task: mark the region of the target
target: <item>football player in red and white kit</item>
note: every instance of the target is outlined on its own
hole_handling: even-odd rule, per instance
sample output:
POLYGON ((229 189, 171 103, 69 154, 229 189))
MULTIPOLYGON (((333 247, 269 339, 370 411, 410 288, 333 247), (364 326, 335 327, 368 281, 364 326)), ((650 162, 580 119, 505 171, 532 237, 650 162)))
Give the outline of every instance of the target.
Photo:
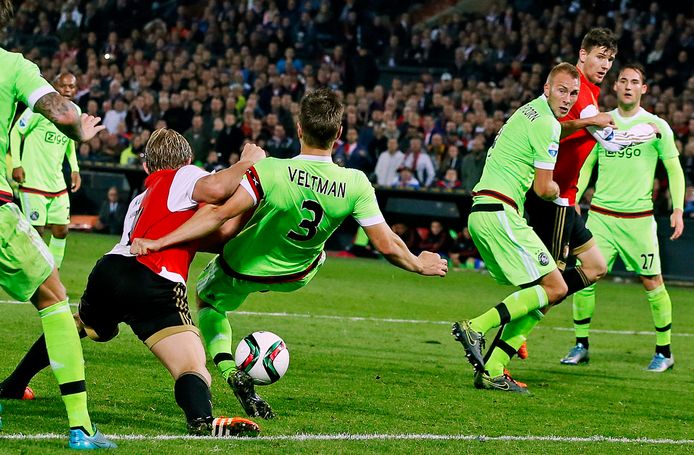
MULTIPOLYGON (((241 435, 257 435, 260 430, 256 423, 244 418, 213 418, 210 389, 211 377, 205 365, 206 359, 198 330, 194 325, 188 308, 186 282, 191 261, 201 245, 197 242, 179 245, 150 255, 136 257, 129 252, 131 239, 144 236, 158 238, 174 230, 192 217, 200 203, 221 203, 234 193, 247 169, 265 156, 265 152, 251 143, 245 146, 239 162, 231 168, 212 175, 190 164, 193 156, 190 146, 183 136, 173 130, 159 129, 152 134, 146 146, 143 166, 149 175, 145 181, 145 191, 131 201, 124 224, 124 232, 119 243, 97 262, 90 275, 75 318, 81 333, 97 341, 106 342, 118 335, 118 324, 124 321, 161 361, 175 380, 174 392, 176 401, 186 416, 188 431, 193 434, 218 436, 241 435)), ((15 371, 3 383, 12 382, 14 387, 27 385, 32 376, 49 364, 42 336, 32 347, 15 371)))

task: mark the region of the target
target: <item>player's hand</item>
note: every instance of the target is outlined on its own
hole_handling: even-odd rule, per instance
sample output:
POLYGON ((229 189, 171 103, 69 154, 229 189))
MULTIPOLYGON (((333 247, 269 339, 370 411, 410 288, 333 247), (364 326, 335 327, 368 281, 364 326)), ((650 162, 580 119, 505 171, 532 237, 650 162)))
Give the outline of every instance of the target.
POLYGON ((592 117, 593 125, 598 128, 603 129, 609 127, 615 129, 617 128, 611 115, 603 112, 596 115, 592 117))
POLYGON ((98 125, 101 120, 101 117, 95 117, 85 113, 82 113, 80 119, 81 126, 82 132, 81 141, 85 142, 93 138, 97 134, 104 129, 105 129, 105 125, 98 125))
POLYGON ((71 192, 74 193, 78 191, 80 189, 81 185, 81 177, 79 173, 80 172, 72 172, 71 175, 71 192))
POLYGON ((426 251, 423 251, 418 257, 422 265, 422 269, 421 274, 427 276, 438 276, 445 277, 448 271, 448 264, 446 259, 442 259, 439 254, 426 251))
POLYGON ((240 161, 249 161, 254 164, 259 161, 266 157, 266 152, 260 147, 255 144, 251 143, 247 143, 244 147, 240 157, 240 161))
POLYGON ((13 180, 20 184, 24 182, 25 180, 25 175, 23 167, 19 166, 21 167, 14 168, 12 172, 12 176, 13 180))
POLYGON ((674 209, 672 214, 670 218, 671 224, 672 229, 673 227, 673 233, 670 238, 672 240, 676 240, 682 235, 684 227, 683 218, 683 211, 680 209, 674 209))
POLYGON ((130 253, 139 256, 149 254, 149 253, 158 251, 162 248, 158 240, 154 240, 142 238, 137 238, 132 241, 130 248, 130 253))

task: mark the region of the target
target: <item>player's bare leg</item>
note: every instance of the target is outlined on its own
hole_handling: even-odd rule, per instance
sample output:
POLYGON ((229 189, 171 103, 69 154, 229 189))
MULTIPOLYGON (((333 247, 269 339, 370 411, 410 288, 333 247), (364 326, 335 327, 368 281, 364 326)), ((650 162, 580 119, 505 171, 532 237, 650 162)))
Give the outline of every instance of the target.
POLYGON ((213 417, 212 411, 210 385, 212 379, 205 365, 205 353, 199 335, 192 331, 184 331, 167 336, 153 345, 151 350, 167 369, 175 380, 175 386, 174 391, 177 404, 181 407, 186 416, 188 431, 193 434, 202 435, 227 436, 256 436, 260 431, 259 427, 253 422, 247 419, 237 418, 213 417))

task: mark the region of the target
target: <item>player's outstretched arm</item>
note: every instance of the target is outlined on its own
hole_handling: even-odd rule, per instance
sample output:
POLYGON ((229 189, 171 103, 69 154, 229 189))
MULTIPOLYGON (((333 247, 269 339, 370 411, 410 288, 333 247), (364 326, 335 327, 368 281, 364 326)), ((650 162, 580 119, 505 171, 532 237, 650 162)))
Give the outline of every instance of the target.
POLYGON ((195 240, 205 237, 221 227, 226 221, 244 212, 254 206, 254 202, 248 191, 238 191, 222 205, 215 205, 209 204, 202 207, 185 223, 172 232, 161 238, 155 240, 138 238, 133 240, 130 248, 131 254, 142 255, 161 250, 170 246, 195 240))
POLYGON ((562 139, 584 128, 593 127, 600 129, 609 128, 615 128, 616 126, 613 119, 610 114, 606 113, 596 113, 598 114, 588 117, 561 122, 561 137, 562 139))
POLYGON ((389 227, 386 223, 380 223, 375 225, 364 227, 364 230, 371 241, 378 251, 382 253, 387 260, 394 265, 405 270, 427 276, 445 276, 448 270, 447 261, 441 258, 438 254, 424 251, 418 257, 411 253, 403 241, 389 227))
POLYGON ((78 141, 87 141, 94 137, 97 133, 105 128, 103 125, 98 125, 101 119, 87 114, 80 115, 74 105, 66 98, 55 92, 44 94, 34 105, 34 111, 43 115, 56 125, 59 130, 72 139, 78 141))
POLYGON ((248 143, 244 147, 239 161, 230 168, 213 174, 208 175, 200 179, 196 182, 192 196, 193 200, 200 202, 216 204, 221 204, 233 195, 240 183, 246 171, 253 165, 266 157, 265 150, 254 144, 248 143))

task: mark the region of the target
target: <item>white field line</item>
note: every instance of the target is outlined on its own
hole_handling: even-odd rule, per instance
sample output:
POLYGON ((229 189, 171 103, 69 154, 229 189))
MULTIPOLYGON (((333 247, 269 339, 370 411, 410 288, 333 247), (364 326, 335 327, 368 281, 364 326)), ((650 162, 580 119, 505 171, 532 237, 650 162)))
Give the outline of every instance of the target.
MULTIPOLYGON (((307 318, 357 322, 361 321, 402 324, 421 324, 450 325, 453 321, 444 321, 386 318, 365 317, 351 316, 327 315, 319 315, 304 313, 270 312, 234 311, 234 315, 273 317, 292 318, 307 318)), ((655 332, 651 331, 608 330, 602 329, 591 329, 591 333, 597 333, 619 335, 630 335, 653 336, 655 332)), ((544 326, 540 325, 535 329, 541 329, 568 332, 573 332, 574 328, 566 327, 544 326)), ((682 333, 674 331, 671 336, 680 337, 694 337, 694 333, 682 333)), ((25 305, 25 303, 9 300, 0 300, 0 304, 18 304, 25 305)), ((78 303, 72 303, 69 305, 76 307, 78 303)))
MULTIPOLYGON (((660 439, 642 438, 610 437, 597 435, 586 437, 547 436, 536 436, 532 435, 518 436, 510 435, 494 436, 453 434, 449 435, 443 434, 342 434, 302 434, 290 435, 262 436, 255 438, 244 437, 234 438, 224 438, 228 441, 243 441, 247 442, 262 441, 352 441, 385 440, 416 440, 473 441, 484 442, 488 441, 519 442, 529 442, 534 441, 568 443, 593 443, 597 442, 621 444, 687 445, 694 445, 694 439, 660 439)), ((171 435, 152 435, 128 434, 126 435, 107 435, 108 438, 117 441, 184 441, 197 440, 204 441, 211 440, 219 442, 220 438, 209 436, 171 435)), ((42 434, 6 434, 0 433, 0 440, 59 440, 67 438, 65 434, 48 433, 42 434)))

